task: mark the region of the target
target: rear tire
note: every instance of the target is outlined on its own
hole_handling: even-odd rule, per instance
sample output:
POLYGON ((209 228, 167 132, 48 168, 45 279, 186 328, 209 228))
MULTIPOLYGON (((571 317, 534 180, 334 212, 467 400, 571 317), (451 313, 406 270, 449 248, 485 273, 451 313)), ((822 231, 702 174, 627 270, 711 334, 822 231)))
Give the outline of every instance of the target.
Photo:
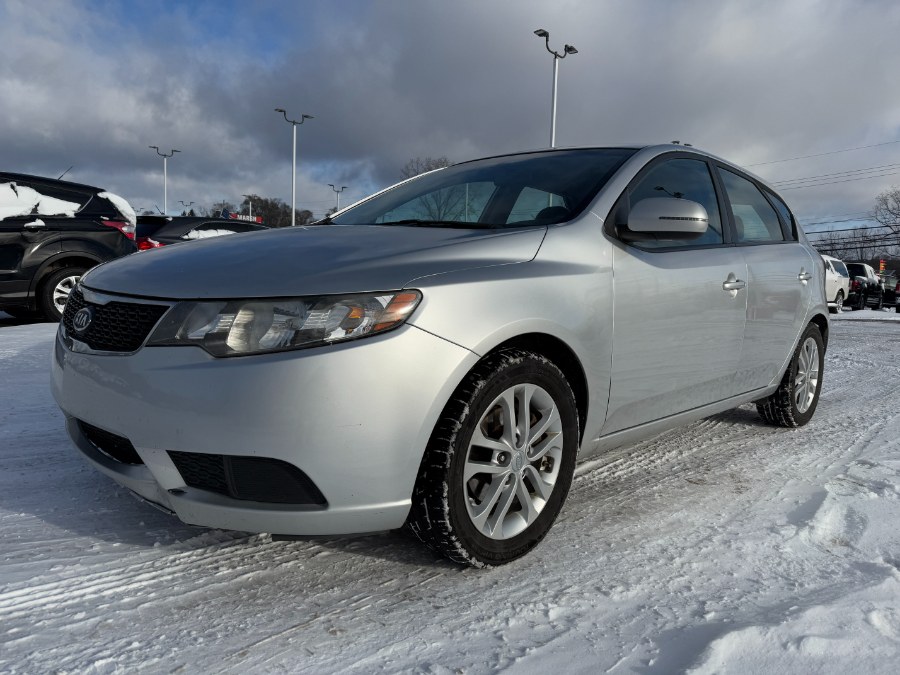
POLYGON ((829 308, 829 312, 834 314, 838 314, 842 311, 844 299, 842 291, 839 291, 835 299, 835 307, 829 308))
POLYGON ((811 419, 817 406, 821 389, 824 364, 824 343, 819 328, 814 324, 809 324, 803 334, 777 391, 768 397, 757 402, 758 413, 768 424, 792 428, 803 426, 811 419))
POLYGON ((579 440, 577 409, 573 392, 559 368, 543 356, 525 350, 511 350, 495 353, 476 366, 454 393, 433 432, 421 464, 407 525, 424 544, 456 562, 482 568, 507 563, 529 552, 545 537, 560 511, 571 484, 579 440))
POLYGON ((881 311, 881 310, 883 306, 883 295, 879 296, 878 295, 877 303, 876 305, 872 307, 873 311, 881 311))
POLYGON ((42 314, 50 321, 59 322, 62 316, 67 298, 87 269, 83 267, 68 267, 53 272, 42 282, 39 293, 38 304, 42 314))

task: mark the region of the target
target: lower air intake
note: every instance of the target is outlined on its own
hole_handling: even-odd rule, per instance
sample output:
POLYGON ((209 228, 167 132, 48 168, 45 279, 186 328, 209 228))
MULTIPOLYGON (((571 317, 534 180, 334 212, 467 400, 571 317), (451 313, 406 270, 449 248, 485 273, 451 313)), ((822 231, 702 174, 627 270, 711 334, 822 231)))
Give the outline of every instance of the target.
POLYGON ((217 493, 239 500, 273 503, 314 506, 324 508, 327 502, 321 492, 303 471, 291 464, 277 459, 174 451, 168 453, 185 482, 187 486, 217 493))
POLYGON ((125 438, 78 420, 78 425, 81 432, 90 443, 105 455, 121 463, 133 465, 145 464, 129 440, 125 438))

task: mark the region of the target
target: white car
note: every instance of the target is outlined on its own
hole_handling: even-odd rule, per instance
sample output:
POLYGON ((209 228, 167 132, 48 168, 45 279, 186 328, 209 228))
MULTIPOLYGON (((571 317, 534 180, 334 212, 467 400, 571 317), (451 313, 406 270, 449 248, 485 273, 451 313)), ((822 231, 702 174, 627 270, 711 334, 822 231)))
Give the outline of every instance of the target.
POLYGON ((825 282, 827 305, 831 313, 840 313, 849 291, 850 277, 847 267, 841 260, 827 255, 822 255, 825 265, 825 271, 826 275, 825 282))

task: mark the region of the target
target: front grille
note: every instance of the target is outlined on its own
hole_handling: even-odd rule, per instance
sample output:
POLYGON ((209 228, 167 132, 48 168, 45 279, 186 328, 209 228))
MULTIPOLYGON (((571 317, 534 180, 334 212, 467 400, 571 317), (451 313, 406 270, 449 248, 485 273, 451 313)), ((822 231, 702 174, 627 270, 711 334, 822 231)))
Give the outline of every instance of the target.
POLYGON ((250 457, 173 451, 168 452, 187 486, 222 494, 238 500, 324 507, 328 504, 321 492, 305 473, 290 463, 271 458, 250 457))
POLYGON ((125 438, 78 420, 79 428, 88 441, 104 454, 115 460, 125 464, 140 465, 144 463, 129 440, 125 438))
POLYGON ((75 289, 68 298, 62 320, 68 335, 73 338, 85 343, 93 350, 115 352, 133 352, 139 348, 168 307, 161 305, 115 301, 103 305, 87 302, 79 289, 75 289), (86 330, 81 334, 74 330, 73 317, 83 307, 92 307, 93 317, 86 330))

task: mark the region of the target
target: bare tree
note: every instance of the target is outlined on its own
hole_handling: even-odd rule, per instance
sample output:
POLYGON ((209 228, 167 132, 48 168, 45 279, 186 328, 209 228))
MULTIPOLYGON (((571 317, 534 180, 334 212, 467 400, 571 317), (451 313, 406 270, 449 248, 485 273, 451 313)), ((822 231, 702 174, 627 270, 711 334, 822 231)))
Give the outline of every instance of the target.
POLYGON ((429 156, 424 158, 418 157, 409 160, 405 166, 401 169, 401 173, 404 178, 408 178, 437 169, 446 167, 451 165, 450 160, 445 156, 434 158, 429 156))
POLYGON ((878 223, 892 233, 900 235, 900 188, 896 187, 892 187, 876 196, 875 206, 871 215, 878 223))

